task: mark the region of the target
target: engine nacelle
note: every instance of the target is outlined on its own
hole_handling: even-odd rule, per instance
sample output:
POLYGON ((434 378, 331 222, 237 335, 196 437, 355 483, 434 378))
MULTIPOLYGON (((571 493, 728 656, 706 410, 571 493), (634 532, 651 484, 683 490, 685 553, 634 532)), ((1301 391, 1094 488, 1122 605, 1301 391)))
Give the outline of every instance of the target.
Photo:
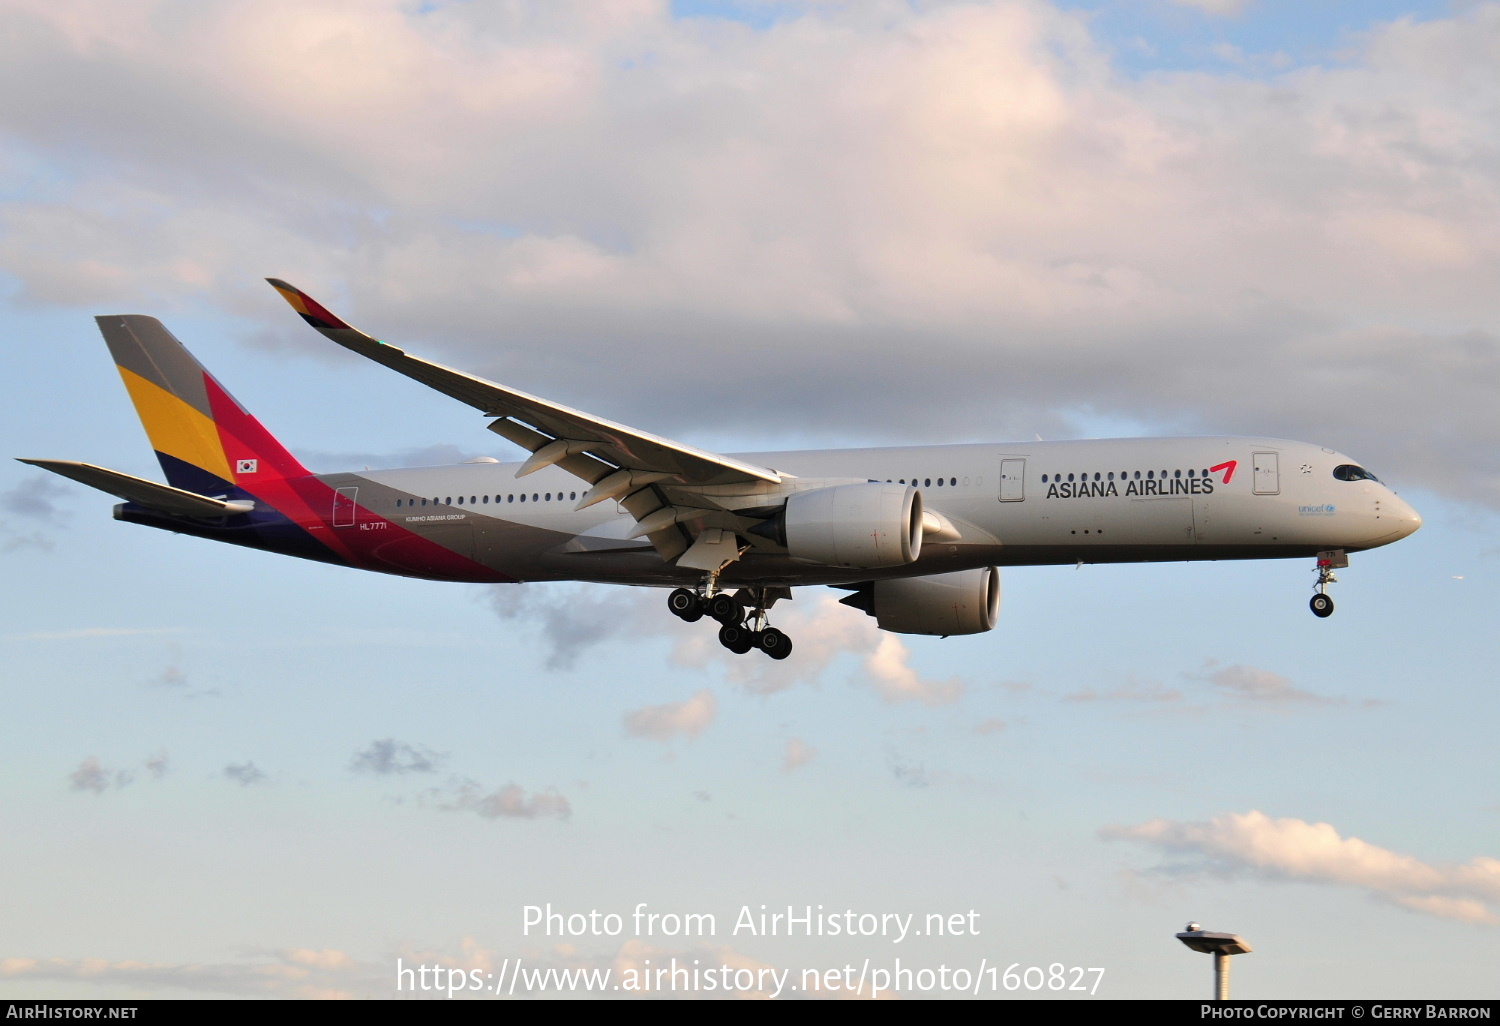
POLYGON ((874 615, 881 629, 897 633, 947 636, 983 633, 995 628, 1000 602, 1000 579, 997 567, 985 568, 903 579, 875 581, 869 586, 867 611, 874 615))
POLYGON ((832 566, 863 568, 877 568, 904 565, 915 561, 920 554, 923 535, 922 501, 916 489, 906 485, 875 482, 844 485, 795 493, 789 497, 778 520, 787 550, 794 559, 832 566))

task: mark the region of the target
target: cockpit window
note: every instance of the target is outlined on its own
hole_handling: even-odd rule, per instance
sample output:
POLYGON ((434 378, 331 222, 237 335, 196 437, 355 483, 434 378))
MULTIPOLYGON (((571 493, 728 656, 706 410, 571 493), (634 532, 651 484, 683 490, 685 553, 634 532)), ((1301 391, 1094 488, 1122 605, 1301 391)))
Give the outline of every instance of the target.
POLYGON ((1346 463, 1335 468, 1332 475, 1337 479, 1345 481, 1352 481, 1369 480, 1379 483, 1379 479, 1373 474, 1361 467, 1346 463))

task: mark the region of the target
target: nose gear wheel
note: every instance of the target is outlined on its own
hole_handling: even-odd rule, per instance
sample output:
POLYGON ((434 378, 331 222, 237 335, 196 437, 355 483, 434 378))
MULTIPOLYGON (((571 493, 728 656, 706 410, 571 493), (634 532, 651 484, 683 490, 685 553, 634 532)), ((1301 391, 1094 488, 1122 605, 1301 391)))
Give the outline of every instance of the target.
POLYGON ((1311 599, 1309 605, 1313 614, 1323 619, 1331 616, 1334 610, 1334 601, 1326 592, 1327 585, 1338 582, 1333 570, 1348 567, 1348 559, 1344 550, 1330 550, 1318 553, 1315 571, 1318 575, 1314 587, 1315 593, 1311 599))

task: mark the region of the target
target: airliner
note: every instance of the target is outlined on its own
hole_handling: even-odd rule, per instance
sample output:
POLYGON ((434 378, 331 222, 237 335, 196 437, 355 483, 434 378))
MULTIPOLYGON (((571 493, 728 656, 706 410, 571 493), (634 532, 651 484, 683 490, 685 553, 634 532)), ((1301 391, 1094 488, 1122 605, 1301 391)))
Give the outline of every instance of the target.
POLYGON ((1279 558, 1314 558, 1313 613, 1324 618, 1334 610, 1327 588, 1351 553, 1389 544, 1419 529, 1420 515, 1368 470, 1334 449, 1296 441, 1251 437, 1135 438, 720 454, 638 430, 419 358, 350 326, 300 290, 278 279, 266 279, 305 321, 331 341, 479 410, 492 432, 530 453, 518 463, 480 456, 457 465, 313 475, 245 410, 157 319, 139 314, 95 318, 165 474, 166 485, 74 460, 21 460, 119 497, 117 520, 339 565, 417 578, 466 582, 578 581, 666 588, 668 610, 688 622, 710 617, 725 649, 786 659, 791 638, 768 623, 772 607, 798 587, 829 586, 850 592, 840 601, 869 615, 887 632, 941 636, 985 633, 997 624, 1001 566, 1279 558))

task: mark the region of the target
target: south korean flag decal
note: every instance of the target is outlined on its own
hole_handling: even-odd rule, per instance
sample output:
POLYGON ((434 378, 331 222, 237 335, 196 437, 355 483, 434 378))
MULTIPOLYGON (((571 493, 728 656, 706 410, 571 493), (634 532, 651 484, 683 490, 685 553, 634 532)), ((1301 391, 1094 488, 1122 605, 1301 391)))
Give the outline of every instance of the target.
POLYGON ((236 474, 252 474, 258 471, 258 459, 241 459, 236 461, 236 474))

